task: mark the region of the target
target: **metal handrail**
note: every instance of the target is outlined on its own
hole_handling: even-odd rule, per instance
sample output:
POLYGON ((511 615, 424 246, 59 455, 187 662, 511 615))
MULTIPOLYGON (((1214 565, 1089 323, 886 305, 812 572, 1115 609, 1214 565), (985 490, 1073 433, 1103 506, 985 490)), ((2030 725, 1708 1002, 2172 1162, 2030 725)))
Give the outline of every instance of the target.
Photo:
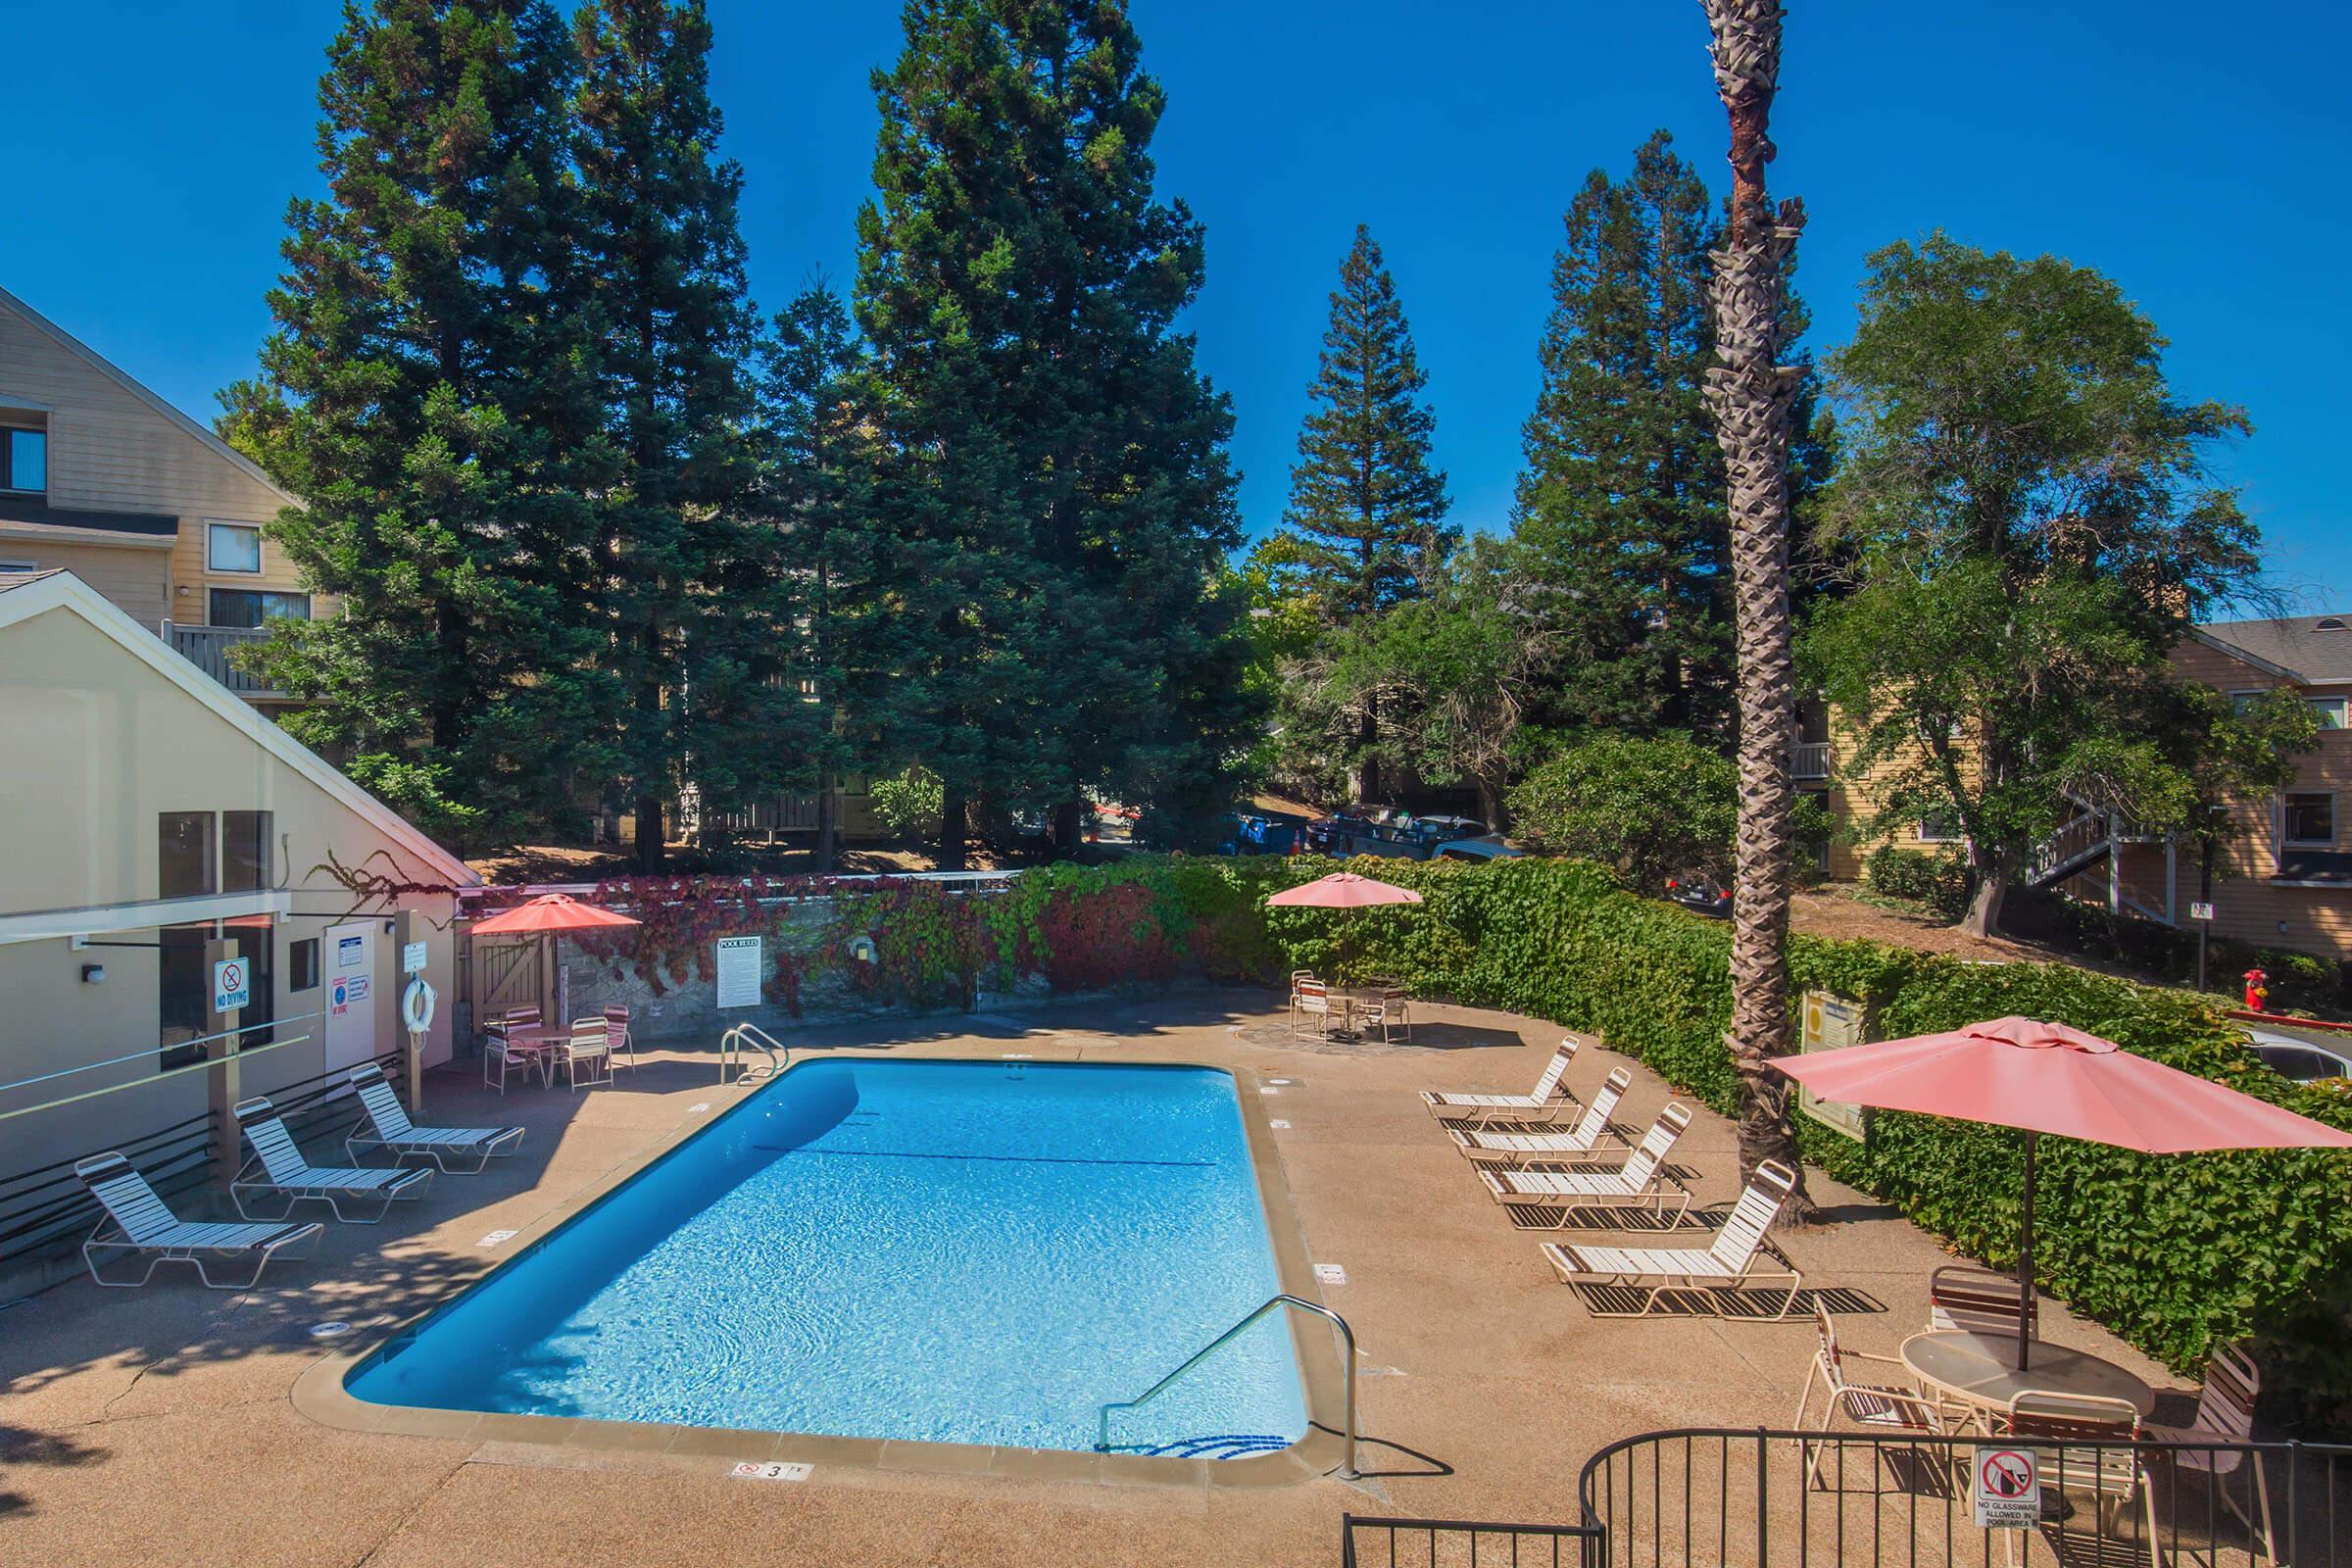
POLYGON ((742 1070, 739 1064, 745 1045, 761 1051, 769 1061, 760 1081, 771 1079, 789 1063, 789 1049, 757 1025, 747 1021, 731 1027, 722 1037, 720 1044, 719 1082, 722 1086, 727 1083, 730 1063, 738 1064, 739 1077, 742 1070))
POLYGON ((1110 1451, 1109 1429, 1112 1411, 1139 1409, 1278 1306, 1301 1310, 1323 1317, 1339 1330, 1345 1347, 1345 1418, 1343 1465, 1338 1473, 1344 1480, 1356 1478, 1356 1352, 1353 1332, 1343 1317, 1325 1305, 1285 1293, 1274 1296, 1250 1311, 1143 1394, 1131 1400, 1105 1403, 1100 1411, 1097 1451, 1110 1451))

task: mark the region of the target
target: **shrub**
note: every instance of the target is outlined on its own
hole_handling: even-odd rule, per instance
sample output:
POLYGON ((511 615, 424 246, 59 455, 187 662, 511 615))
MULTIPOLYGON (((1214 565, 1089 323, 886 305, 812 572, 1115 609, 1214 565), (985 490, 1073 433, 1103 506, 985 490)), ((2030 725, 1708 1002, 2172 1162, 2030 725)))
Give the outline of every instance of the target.
POLYGON ((1971 888, 1967 866, 1952 857, 1888 845, 1876 849, 1865 860, 1865 880, 1871 890, 1884 896, 1917 903, 1943 919, 1956 919, 1966 912, 1971 888))
POLYGON ((926 840, 939 835, 944 800, 943 784, 936 776, 914 766, 899 777, 873 779, 870 788, 871 807, 877 819, 895 836, 926 840))
POLYGON ((1723 756, 1677 735, 1647 738, 1603 734, 1585 739, 1546 760, 1511 791, 1508 804, 1518 836, 1536 848, 1610 864, 1635 888, 1656 894, 1673 875, 1727 873, 1737 817, 1736 769, 1723 756))

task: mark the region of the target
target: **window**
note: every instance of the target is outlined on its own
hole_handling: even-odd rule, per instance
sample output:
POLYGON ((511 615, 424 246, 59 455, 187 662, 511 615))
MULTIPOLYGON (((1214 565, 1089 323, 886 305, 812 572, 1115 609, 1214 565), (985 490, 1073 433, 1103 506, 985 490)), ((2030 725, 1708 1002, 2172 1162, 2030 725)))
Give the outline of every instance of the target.
POLYGON ((207 564, 209 570, 220 572, 257 573, 261 571, 261 532, 258 526, 215 522, 208 525, 207 564))
POLYGON ((290 967, 289 990, 293 992, 312 990, 318 986, 320 938, 297 940, 289 945, 289 961, 290 967))
POLYGON ((2319 719, 2322 729, 2343 729, 2347 727, 2347 699, 2339 696, 2307 699, 2319 719))
POLYGON ((167 812, 159 814, 159 868, 158 897, 166 899, 204 896, 218 891, 215 875, 215 820, 212 812, 167 812))
POLYGON ((2333 822, 2334 796, 2332 792, 2290 793, 2282 797, 2281 828, 2284 844, 2298 846, 2332 847, 2335 837, 2333 822))
POLYGON ((263 891, 271 885, 272 812, 231 809, 222 813, 221 892, 263 891))
POLYGON ((159 1070, 169 1070, 208 1059, 211 1054, 207 1044, 192 1044, 207 1034, 210 998, 205 955, 215 927, 212 921, 159 929, 159 1043, 164 1049, 158 1058, 159 1070))
POLYGON ((1963 837, 1956 815, 1951 810, 1938 808, 1923 814, 1916 825, 1918 842, 1929 843, 1958 843, 1963 837))
POLYGON ((0 489, 44 493, 46 489, 46 430, 11 427, 4 431, 5 440, 0 442, 0 489))
POLYGON ((209 624, 215 627, 259 628, 269 618, 310 619, 311 603, 308 594, 215 588, 209 591, 209 624))

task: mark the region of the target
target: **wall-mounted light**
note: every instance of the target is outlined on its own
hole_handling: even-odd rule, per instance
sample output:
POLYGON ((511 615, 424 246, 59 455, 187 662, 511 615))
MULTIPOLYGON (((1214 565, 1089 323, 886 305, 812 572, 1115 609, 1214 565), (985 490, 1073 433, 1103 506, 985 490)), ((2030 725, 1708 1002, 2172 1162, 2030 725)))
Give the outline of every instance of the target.
POLYGON ((106 977, 104 964, 83 964, 80 971, 82 983, 95 984, 103 983, 106 977))

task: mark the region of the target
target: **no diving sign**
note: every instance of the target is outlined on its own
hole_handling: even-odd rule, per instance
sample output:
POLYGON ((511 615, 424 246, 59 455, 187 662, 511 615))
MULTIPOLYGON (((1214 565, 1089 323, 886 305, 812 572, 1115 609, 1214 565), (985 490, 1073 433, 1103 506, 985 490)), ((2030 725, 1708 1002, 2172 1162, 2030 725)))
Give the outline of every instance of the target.
POLYGON ((1979 1448, 1975 1469, 1974 1502, 1975 1522, 1979 1528, 2034 1528, 2040 1519, 2040 1497, 2037 1465, 2032 1449, 1979 1448))
POLYGON ((213 966, 213 992, 212 1010, 217 1014, 242 1009, 251 1004, 250 969, 243 958, 216 960, 213 966))

